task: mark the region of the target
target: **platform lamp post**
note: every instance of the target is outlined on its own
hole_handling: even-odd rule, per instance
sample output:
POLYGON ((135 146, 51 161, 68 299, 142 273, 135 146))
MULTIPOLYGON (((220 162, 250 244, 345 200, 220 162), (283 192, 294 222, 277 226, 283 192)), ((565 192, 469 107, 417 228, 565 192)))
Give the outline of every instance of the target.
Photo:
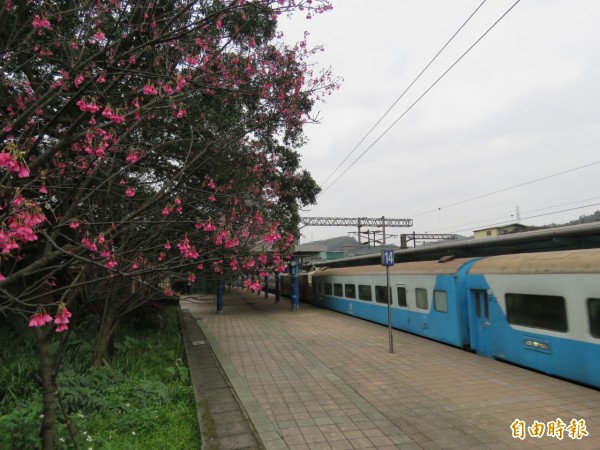
POLYGON ((276 298, 274 302, 279 303, 280 299, 280 273, 281 272, 277 271, 275 273, 275 294, 276 298))
POLYGON ((292 259, 289 264, 289 269, 291 277, 291 283, 292 305, 292 310, 296 310, 299 309, 299 297, 298 274, 298 262, 296 257, 292 257, 292 259))

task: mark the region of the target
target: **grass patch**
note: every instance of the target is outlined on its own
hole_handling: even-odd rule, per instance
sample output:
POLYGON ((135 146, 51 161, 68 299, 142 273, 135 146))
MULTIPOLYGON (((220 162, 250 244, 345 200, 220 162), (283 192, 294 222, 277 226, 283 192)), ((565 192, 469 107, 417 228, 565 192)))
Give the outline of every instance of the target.
MULTIPOLYGON (((115 352, 110 368, 89 369, 89 360, 94 333, 79 329, 67 345, 78 344, 67 352, 57 382, 64 405, 75 432, 77 444, 80 449, 195 449, 201 446, 194 395, 184 357, 184 349, 180 334, 177 306, 169 306, 163 312, 162 329, 151 329, 131 323, 122 326, 116 339, 115 352)), ((22 333, 3 322, 0 326, 0 337, 5 347, 14 349, 9 356, 5 351, 0 358, 0 419, 0 450, 39 448, 38 434, 41 421, 40 417, 41 403, 35 378, 37 371, 37 356, 25 329, 22 333)), ((57 401, 56 449, 75 449, 57 401)))

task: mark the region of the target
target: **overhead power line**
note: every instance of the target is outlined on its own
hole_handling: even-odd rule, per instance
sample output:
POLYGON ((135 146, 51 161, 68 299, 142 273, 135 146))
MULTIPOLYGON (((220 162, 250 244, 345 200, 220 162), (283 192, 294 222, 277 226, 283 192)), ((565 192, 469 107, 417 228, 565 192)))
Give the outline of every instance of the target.
POLYGON ((323 189, 319 195, 323 195, 328 190, 344 175, 382 138, 429 92, 470 52, 521 0, 517 0, 508 10, 503 13, 501 17, 494 22, 471 46, 430 85, 405 111, 387 128, 377 137, 375 141, 368 146, 343 172, 330 183, 330 185, 323 189))
POLYGON ((483 5, 488 0, 483 0, 480 4, 470 15, 466 20, 435 55, 420 72, 408 86, 393 103, 387 110, 368 131, 349 153, 331 173, 327 177, 321 184, 321 186, 325 185, 328 181, 350 157, 365 140, 381 122, 395 106, 404 96, 408 91, 420 78, 423 74, 454 39, 483 5))
MULTIPOLYGON (((534 215, 521 218, 524 220, 547 216, 567 212, 574 211, 576 210, 600 205, 600 203, 593 203, 595 204, 590 204, 578 207, 570 208, 557 211, 549 212, 547 213, 534 215)), ((498 226, 506 223, 506 221, 500 222, 488 225, 486 227, 498 226)), ((471 231, 468 229, 461 230, 457 230, 451 233, 458 233, 466 231, 471 231)))
POLYGON ((428 213, 437 212, 444 209, 456 206, 480 199, 503 192, 527 185, 551 178, 568 173, 585 168, 598 164, 600 164, 600 161, 590 163, 580 166, 556 173, 532 180, 521 183, 484 194, 479 195, 471 198, 433 209, 417 214, 411 215, 411 217, 418 217, 428 213))

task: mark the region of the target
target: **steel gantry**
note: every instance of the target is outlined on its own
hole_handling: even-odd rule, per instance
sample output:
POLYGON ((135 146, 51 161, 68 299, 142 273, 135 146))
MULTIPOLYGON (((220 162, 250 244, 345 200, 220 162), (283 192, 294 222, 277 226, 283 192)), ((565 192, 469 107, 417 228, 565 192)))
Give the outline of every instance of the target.
POLYGON ((412 240, 415 247, 416 247, 416 240, 452 240, 457 239, 461 236, 454 234, 418 234, 413 232, 412 234, 401 234, 401 248, 407 248, 407 242, 412 240))
POLYGON ((413 219, 399 219, 380 217, 382 218, 369 218, 363 217, 355 218, 333 217, 301 217, 300 222, 305 226, 345 226, 358 227, 359 245, 360 243, 361 228, 364 226, 369 226, 382 228, 383 240, 383 244, 385 244, 386 235, 385 231, 386 227, 409 227, 413 226, 413 219))

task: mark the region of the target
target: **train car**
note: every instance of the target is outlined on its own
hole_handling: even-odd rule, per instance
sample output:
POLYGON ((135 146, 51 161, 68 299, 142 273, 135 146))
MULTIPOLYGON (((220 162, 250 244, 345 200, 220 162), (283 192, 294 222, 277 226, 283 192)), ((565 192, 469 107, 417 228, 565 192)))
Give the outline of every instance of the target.
POLYGON ((595 386, 600 388, 600 249, 506 255, 481 259, 473 264, 467 276, 468 298, 468 310, 470 321, 470 345, 478 354, 508 361, 553 375, 595 386))
MULTIPOLYGON (((467 349, 487 357, 500 359, 549 374, 600 388, 600 249, 506 255, 480 258, 401 263, 389 268, 392 327, 467 349)), ((327 270, 312 274, 314 304, 382 324, 387 324, 387 288, 385 268, 379 265, 327 270)))
MULTIPOLYGON (((299 301, 308 303, 312 303, 313 294, 312 285, 312 275, 315 271, 304 271, 298 274, 299 297, 299 301)), ((287 273, 280 273, 280 295, 287 297, 291 297, 291 276, 287 273)), ((268 278, 268 286, 269 292, 274 293, 276 292, 276 286, 275 275, 271 274, 268 278)))
MULTIPOLYGON (((470 259, 450 259, 443 262, 433 261, 425 261, 397 264, 389 268, 389 273, 391 292, 391 320, 392 327, 460 347, 467 347, 469 343, 468 318, 467 314, 465 273, 477 259, 470 259)), ((388 324, 388 304, 386 270, 380 265, 348 268, 331 269, 314 273, 312 277, 314 304, 382 324, 388 324)))

